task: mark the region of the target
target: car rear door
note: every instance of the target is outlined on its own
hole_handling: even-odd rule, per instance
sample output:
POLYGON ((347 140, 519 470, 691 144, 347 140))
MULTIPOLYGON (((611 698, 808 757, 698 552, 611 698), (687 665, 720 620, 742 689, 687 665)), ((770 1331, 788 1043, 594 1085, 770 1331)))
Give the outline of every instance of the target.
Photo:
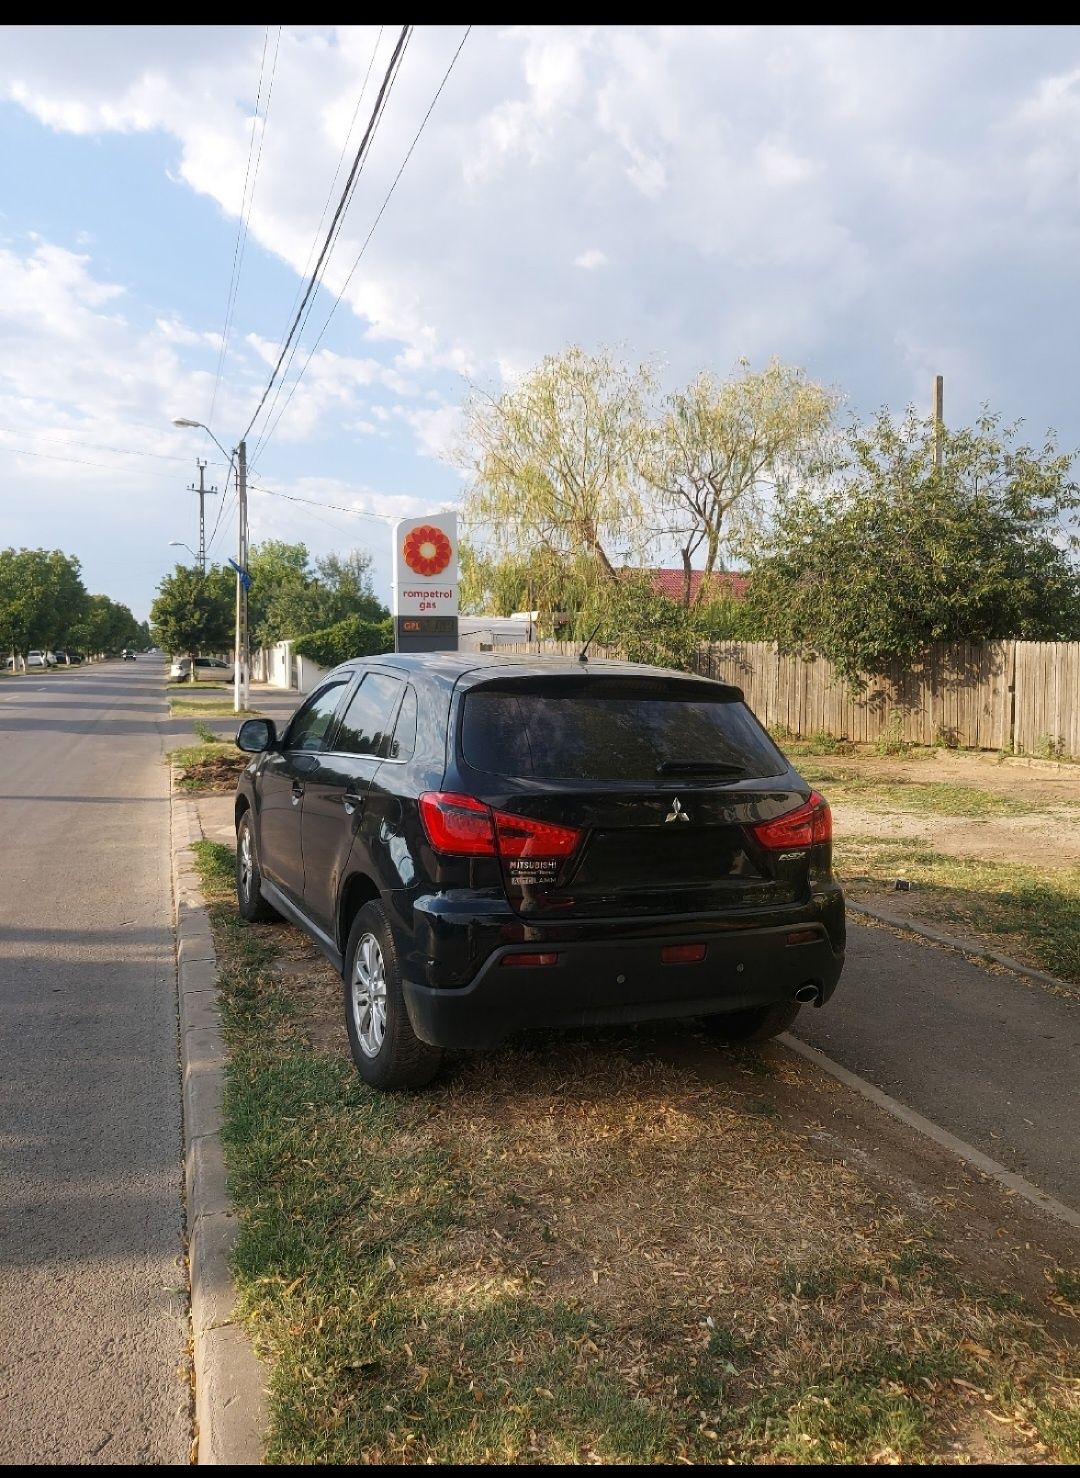
POLYGON ((328 683, 316 690, 295 713, 278 747, 265 756, 257 777, 259 865, 264 875, 297 903, 302 903, 304 878, 301 827, 306 788, 318 765, 320 755, 351 681, 351 674, 328 683))
POLYGON ((517 829, 507 825, 500 853, 507 897, 521 914, 577 918, 701 913, 775 906, 809 895, 809 849, 769 850, 756 840, 752 827, 791 811, 807 799, 807 790, 732 688, 674 675, 609 676, 591 671, 580 676, 533 675, 477 683, 462 696, 458 741, 463 788, 495 809, 532 824, 517 829))
POLYGON ((337 903, 343 874, 356 844, 366 853, 370 831, 367 802, 372 780, 386 755, 405 686, 403 680, 385 671, 368 670, 350 696, 306 787, 302 823, 302 845, 304 864, 304 910, 315 923, 333 938, 337 903))

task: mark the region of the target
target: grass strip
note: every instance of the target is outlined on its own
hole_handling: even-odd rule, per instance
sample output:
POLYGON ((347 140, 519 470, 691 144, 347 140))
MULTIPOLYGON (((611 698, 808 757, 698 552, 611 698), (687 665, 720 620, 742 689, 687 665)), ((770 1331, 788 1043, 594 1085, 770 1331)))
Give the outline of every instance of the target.
POLYGON ((170 696, 169 701, 170 713, 174 716, 196 715, 201 716, 235 716, 239 719, 262 715, 258 709, 243 709, 236 713, 231 700, 213 696, 203 699, 192 697, 181 697, 170 696))
POLYGON ((1029 865, 952 857, 893 839, 845 834, 836 840, 836 865, 852 898, 859 900, 892 888, 897 877, 910 882, 918 894, 905 893, 906 905, 921 916, 955 925, 980 937, 993 936, 1001 952, 1037 966, 1069 982, 1080 984, 1080 867, 1043 872, 1029 865))
POLYGON ((763 1078, 714 1084, 659 1060, 639 1033, 544 1036, 529 1046, 456 1061, 425 1094, 382 1096, 365 1087, 341 1052, 318 1047, 311 1023, 321 1004, 336 1010, 341 987, 322 966, 306 977, 274 969, 279 955, 307 947, 287 925, 245 925, 232 904, 232 849, 207 841, 196 846, 218 952, 228 1064, 223 1135, 240 1227, 234 1262, 242 1314, 269 1369, 271 1463, 453 1463, 882 1462, 989 1459, 1070 1461, 1080 1456, 1080 1365, 1002 1286, 969 1278, 941 1240, 948 1225, 925 1225, 761 1106, 763 1078))
MULTIPOLYGON (((234 742, 201 737, 199 743, 180 747, 170 752, 169 759, 177 770, 176 786, 179 791, 188 794, 213 794, 230 793, 235 790, 238 778, 248 760, 247 756, 237 749, 234 742)), ((203 733, 210 733, 207 727, 203 733)))

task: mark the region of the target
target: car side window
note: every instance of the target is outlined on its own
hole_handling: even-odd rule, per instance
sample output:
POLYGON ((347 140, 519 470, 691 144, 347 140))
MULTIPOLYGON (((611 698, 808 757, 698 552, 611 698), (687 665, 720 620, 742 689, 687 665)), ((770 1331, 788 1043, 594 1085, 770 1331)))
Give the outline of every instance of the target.
POLYGON ((346 754, 379 757, 385 757, 395 714, 402 692, 401 681, 384 674, 368 672, 352 698, 342 718, 334 744, 335 751, 346 754))
POLYGON ((407 760, 412 758, 415 748, 417 716, 417 701, 415 689, 408 684, 399 712, 393 735, 386 757, 392 760, 407 760))
POLYGON ((322 749, 347 682, 339 681, 317 691, 295 715, 289 727, 283 748, 292 751, 318 751, 322 749))

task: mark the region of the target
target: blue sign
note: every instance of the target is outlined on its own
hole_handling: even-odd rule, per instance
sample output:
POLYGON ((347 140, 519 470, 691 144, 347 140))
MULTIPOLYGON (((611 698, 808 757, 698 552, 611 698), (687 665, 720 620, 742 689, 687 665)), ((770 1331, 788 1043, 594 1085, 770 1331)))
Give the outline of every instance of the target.
POLYGON ((239 575, 241 584, 245 592, 249 591, 252 583, 252 579, 248 571, 240 566, 238 563, 230 558, 228 562, 239 575))

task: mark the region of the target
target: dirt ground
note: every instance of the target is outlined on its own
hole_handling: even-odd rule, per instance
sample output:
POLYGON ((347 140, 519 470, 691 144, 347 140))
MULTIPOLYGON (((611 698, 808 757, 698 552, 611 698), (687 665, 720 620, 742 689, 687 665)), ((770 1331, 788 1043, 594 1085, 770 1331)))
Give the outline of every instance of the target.
MULTIPOLYGON (((866 809, 846 801, 832 801, 836 833, 911 840, 947 855, 990 861, 1017 862, 1054 870, 1080 865, 1080 766, 1001 759, 995 755, 943 750, 907 759, 861 754, 814 758, 815 767, 841 775, 854 773, 876 782, 943 783, 968 786, 1040 808, 1029 815, 975 818, 931 813, 912 814, 902 810, 866 809)), ((820 786, 828 798, 829 786, 825 779, 820 786)), ((798 769, 800 756, 793 759, 798 769)))

